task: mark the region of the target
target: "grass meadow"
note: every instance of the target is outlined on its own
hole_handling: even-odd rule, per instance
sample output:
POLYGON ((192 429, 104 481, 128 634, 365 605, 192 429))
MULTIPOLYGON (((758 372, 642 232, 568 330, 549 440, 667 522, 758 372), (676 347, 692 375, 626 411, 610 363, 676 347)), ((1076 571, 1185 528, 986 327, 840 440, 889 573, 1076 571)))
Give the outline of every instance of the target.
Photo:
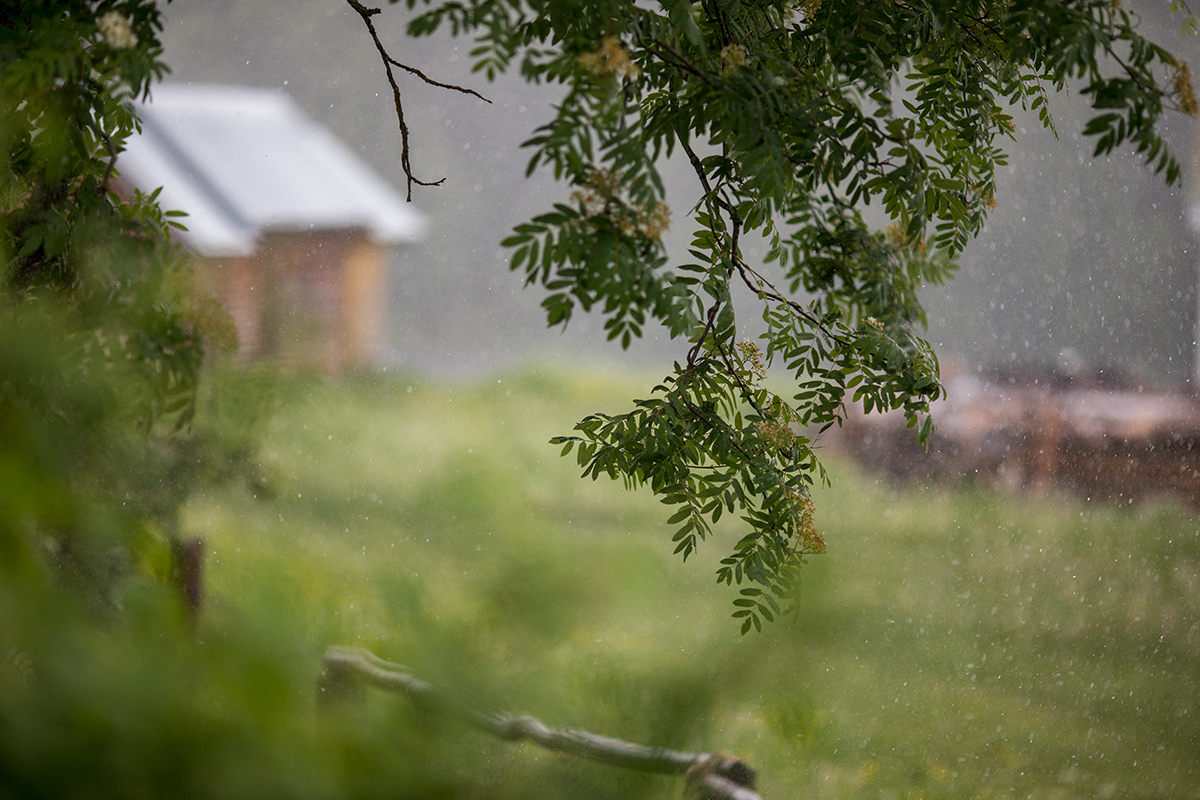
POLYGON ((155 562, 151 536, 116 602, 122 611, 87 619, 59 592, 0 585, 0 798, 489 798, 679 798, 682 779, 628 772, 497 740, 416 710, 403 698, 373 690, 336 702, 318 690, 322 653, 329 645, 358 645, 501 709, 644 744, 695 750, 728 749, 758 768, 763 798, 1198 798, 1200 789, 1200 526, 1193 512, 1164 500, 1133 506, 931 487, 894 489, 829 453, 834 486, 816 492, 817 521, 830 549, 806 567, 797 616, 743 637, 731 615, 734 590, 714 584, 714 568, 740 534, 734 519, 686 562, 672 555, 664 506, 609 480, 588 481, 546 441, 592 410, 617 410, 654 384, 650 377, 533 369, 455 385, 386 374, 327 380, 263 375, 213 376, 196 431, 222 431, 232 460, 184 510, 182 534, 205 541, 205 602, 193 627, 155 562))
MULTIPOLYGON (((733 591, 712 581, 716 564, 739 534, 729 525, 685 563, 672 555, 663 509, 648 493, 626 492, 617 482, 581 480, 575 463, 545 442, 591 411, 618 409, 653 383, 648 378, 534 370, 453 385, 395 376, 279 381, 257 459, 261 480, 230 483, 190 502, 184 529, 206 540, 206 603, 197 636, 208 647, 234 641, 226 657, 248 695, 266 692, 295 725, 337 729, 337 770, 298 763, 310 787, 351 770, 347 747, 396 794, 503 797, 678 797, 682 780, 625 773, 498 741, 410 710, 404 699, 376 692, 332 711, 312 702, 322 649, 331 644, 363 645, 433 681, 454 685, 504 709, 639 742, 688 749, 728 749, 757 766, 764 798, 1200 798, 1200 520, 1166 500, 1133 507, 926 487, 897 491, 830 453, 834 486, 817 492, 818 524, 830 547, 806 569, 797 617, 743 637, 730 615, 733 591)), ((354 791, 364 795, 385 789, 358 773, 354 791)))

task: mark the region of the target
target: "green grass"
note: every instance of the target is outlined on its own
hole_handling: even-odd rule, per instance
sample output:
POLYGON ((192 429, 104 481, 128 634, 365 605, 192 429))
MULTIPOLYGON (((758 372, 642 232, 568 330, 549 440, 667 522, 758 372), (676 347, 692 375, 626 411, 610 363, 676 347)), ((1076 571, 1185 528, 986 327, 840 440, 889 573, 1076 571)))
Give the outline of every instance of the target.
POLYGON ((764 798, 1200 798, 1200 525, 1191 513, 1164 503, 1134 507, 929 488, 896 491, 831 455, 835 485, 815 498, 830 554, 814 558, 804 574, 799 617, 742 638, 731 615, 734 591, 713 583, 715 566, 739 534, 728 524, 686 564, 672 555, 665 510, 647 493, 626 493, 618 482, 579 480, 577 467, 545 442, 591 411, 620 409, 653 379, 543 371, 452 385, 396 377, 282 380, 256 458, 258 479, 215 486, 185 509, 184 532, 206 540, 206 602, 197 632, 160 638, 162 607, 151 584, 129 594, 126 626, 101 634, 80 633, 54 651, 107 656, 104 668, 68 673, 35 722, 0 728, 36 761, 62 720, 91 719, 74 746, 102 765, 73 765, 79 775, 135 776, 149 764, 167 776, 116 793, 124 796, 319 797, 680 797, 682 780, 626 773, 499 741, 415 711, 401 698, 373 691, 348 704, 317 701, 321 651, 331 644, 363 645, 431 680, 460 687, 503 709, 638 742, 689 749, 730 749, 757 766, 764 798), (162 729, 176 730, 177 742, 160 743, 162 729))
POLYGON ((866 491, 849 483, 823 497, 834 548, 801 626, 831 670, 842 674, 829 709, 844 744, 878 765, 884 785, 908 784, 933 796, 1044 796, 1195 797, 1200 790, 1195 754, 1200 751, 1198 671, 1200 664, 1200 541, 1192 515, 1163 505, 1121 510, 1064 501, 919 490, 894 499, 887 491, 866 491))
MULTIPOLYGON (((1200 782, 1200 525, 1189 512, 1163 504, 1121 509, 1105 504, 932 489, 898 492, 833 459, 836 485, 818 494, 818 520, 831 549, 805 572, 799 618, 742 638, 729 614, 732 592, 711 582, 715 565, 738 533, 730 526, 685 564, 672 556, 662 509, 648 493, 625 493, 619 483, 582 481, 572 459, 560 459, 546 441, 592 410, 618 408, 650 384, 627 378, 539 372, 452 386, 400 378, 290 384, 261 451, 272 499, 230 488, 193 502, 187 527, 209 541, 207 635, 216 635, 226 618, 265 618, 312 669, 327 644, 362 644, 433 679, 466 688, 510 710, 651 744, 735 751, 759 767, 765 797, 1199 797, 1200 782)), ((467 782, 534 796, 593 780, 601 793, 676 796, 680 787, 672 779, 611 780, 606 771, 440 726, 443 747, 486 754, 484 770, 467 782)), ((403 699, 372 694, 367 704, 402 707, 403 699)))

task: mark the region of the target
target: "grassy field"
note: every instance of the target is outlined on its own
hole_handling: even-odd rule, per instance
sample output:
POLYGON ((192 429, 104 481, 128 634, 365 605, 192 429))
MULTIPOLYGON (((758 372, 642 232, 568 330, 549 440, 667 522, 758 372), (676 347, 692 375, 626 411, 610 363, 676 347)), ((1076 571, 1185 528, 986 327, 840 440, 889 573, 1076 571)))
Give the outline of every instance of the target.
MULTIPOLYGON (((575 464, 545 442, 591 410, 619 409, 651 379, 533 371, 456 386, 396 377, 282 381, 258 458, 262 480, 227 484, 188 505, 184 528, 206 540, 206 604, 197 636, 231 675, 220 704, 251 697, 266 718, 286 718, 292 732, 257 748, 310 795, 335 797, 346 774, 354 796, 521 797, 679 797, 681 780, 623 773, 500 742, 412 711, 403 699, 377 693, 333 711, 311 704, 321 651, 330 644, 362 645, 431 679, 471 691, 504 709, 635 741, 691 749, 728 748, 757 766, 764 798, 1200 797, 1200 524, 1191 513, 1164 503, 1121 509, 1109 504, 922 488, 898 492, 830 455, 836 485, 817 494, 818 523, 830 547, 806 569, 798 618, 742 638, 730 616, 733 591, 713 584, 713 570, 739 533, 728 526, 686 564, 672 556, 663 510, 648 493, 624 493, 619 483, 581 481, 575 464)), ((289 794, 288 784, 272 777, 269 794, 289 794)))

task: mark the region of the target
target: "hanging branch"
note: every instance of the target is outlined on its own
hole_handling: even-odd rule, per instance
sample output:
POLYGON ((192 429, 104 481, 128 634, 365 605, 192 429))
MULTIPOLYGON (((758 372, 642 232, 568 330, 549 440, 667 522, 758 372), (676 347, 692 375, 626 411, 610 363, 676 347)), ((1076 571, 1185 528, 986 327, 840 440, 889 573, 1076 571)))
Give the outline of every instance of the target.
POLYGON ((579 730, 552 728, 530 715, 514 716, 468 700, 410 674, 406 668, 380 658, 366 649, 351 647, 331 647, 325 652, 320 691, 337 693, 363 683, 405 695, 412 703, 426 712, 452 718, 507 741, 530 740, 546 749, 620 767, 664 774, 685 775, 689 785, 705 800, 762 800, 754 790, 756 774, 749 766, 727 752, 691 753, 636 744, 579 730))
POLYGON ((395 109, 402 141, 401 164, 406 177, 407 187, 406 200, 412 202, 412 187, 414 183, 421 186, 437 186, 442 184, 445 178, 430 182, 419 180, 413 175, 410 162, 409 132, 404 114, 400 91, 391 67, 398 67, 418 77, 428 84, 474 96, 490 104, 492 102, 472 89, 436 81, 428 77, 419 69, 403 64, 391 56, 382 43, 371 18, 382 11, 378 8, 368 8, 356 0, 347 0, 348 4, 361 16, 371 36, 383 62, 387 78, 392 90, 395 109))

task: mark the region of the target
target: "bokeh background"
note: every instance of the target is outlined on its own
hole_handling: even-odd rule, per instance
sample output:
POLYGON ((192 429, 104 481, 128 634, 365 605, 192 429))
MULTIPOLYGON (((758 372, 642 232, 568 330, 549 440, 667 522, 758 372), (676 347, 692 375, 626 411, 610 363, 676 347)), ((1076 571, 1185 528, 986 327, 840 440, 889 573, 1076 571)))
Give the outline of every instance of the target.
MULTIPOLYGON (((403 3, 375 18, 394 55, 439 79, 480 88, 493 104, 405 81, 416 172, 446 184, 414 195, 430 222, 427 240, 395 255, 386 368, 336 377, 219 362, 207 374, 188 445, 226 454, 184 503, 179 534, 203 544, 204 602, 193 621, 162 579, 164 552, 148 544, 101 612, 81 611, 62 596, 0 581, 0 797, 679 798, 683 780, 626 772, 492 739, 378 691, 333 700, 319 689, 322 652, 330 645, 359 645, 498 708, 637 742, 698 751, 727 749, 756 766, 763 798, 1199 798, 1200 778, 1200 526, 1194 509, 1164 496, 1133 504, 1048 493, 1017 495, 986 487, 889 484, 829 446, 821 449, 835 482, 816 491, 817 523, 830 548, 805 568, 796 615, 744 638, 730 615, 736 590, 714 584, 716 565, 741 535, 731 518, 685 563, 673 554, 663 506, 614 482, 579 480, 577 466, 546 443, 595 410, 621 410, 656 384, 679 345, 651 335, 626 353, 604 340, 598 320, 575 318, 565 332, 544 329, 536 290, 523 290, 498 244, 512 226, 567 195, 543 174, 527 179, 521 143, 550 113, 556 89, 469 74, 469 41, 405 39, 403 3)), ((996 212, 950 286, 928 288, 929 336, 949 364, 1055 365, 1064 357, 1185 388, 1193 373, 1197 251, 1187 224, 1190 186, 1167 187, 1132 154, 1096 160, 1078 134, 1087 116, 1083 102, 1054 98, 1058 138, 1022 117, 996 212)), ((378 57, 357 15, 335 0, 178 0, 167 7, 166 54, 174 82, 244 84, 282 89, 399 187, 399 134, 378 57)), ((668 163, 676 252, 689 234, 684 215, 699 191, 687 169, 668 163)), ((1198 43, 1181 37, 1163 2, 1136 6, 1155 35, 1186 57, 1198 43)), ((1169 132, 1191 180, 1192 121, 1171 118, 1169 132)), ((59 488, 29 485, 24 501, 44 515, 59 488)), ((0 348, 0 364, 18 363, 47 342, 0 348)))
MULTIPOLYGON (((1149 381, 1179 383, 1193 378, 1198 252, 1187 219, 1193 181, 1194 121, 1181 115, 1168 116, 1165 134, 1185 163, 1185 184, 1170 188, 1131 151, 1093 160, 1092 145, 1079 135, 1090 114, 1084 99, 1061 93, 1050 100, 1056 131, 1045 130, 1034 114, 1019 114, 1009 167, 1001 172, 997 207, 983 233, 962 258, 959 276, 945 287, 931 287, 924 295, 930 314, 929 339, 945 357, 969 366, 1003 364, 1053 365, 1068 348, 1089 369, 1123 370, 1149 381)), ((525 179, 527 155, 519 145, 550 117, 558 86, 527 86, 516 76, 502 76, 493 83, 470 71, 470 43, 443 36, 413 40, 403 35, 407 11, 396 3, 374 19, 396 58, 426 70, 433 78, 479 89, 493 104, 401 78, 416 173, 424 179, 447 178, 440 188, 418 190, 413 201, 432 221, 426 241, 398 255, 392 295, 391 363, 455 374, 476 374, 530 355, 629 363, 630 357, 604 344, 595 321, 574 319, 565 335, 547 332, 540 322, 537 291, 522 291, 498 243, 517 224, 570 194, 544 173, 525 179)), ((170 5, 164 40, 174 82, 246 84, 288 91, 311 117, 326 125, 395 185, 403 187, 399 138, 389 88, 372 43, 356 12, 333 0, 178 0, 170 5)), ((692 231, 685 216, 701 191, 685 162, 664 164, 674 218, 667 247, 682 259, 692 231)), ((1146 33, 1185 59, 1198 60, 1200 40, 1182 34, 1165 1, 1133 4, 1146 33)), ((653 334, 631 354, 636 363, 654 364, 677 351, 671 343, 653 334)), ((752 260, 766 253, 750 244, 745 255, 752 260)))

